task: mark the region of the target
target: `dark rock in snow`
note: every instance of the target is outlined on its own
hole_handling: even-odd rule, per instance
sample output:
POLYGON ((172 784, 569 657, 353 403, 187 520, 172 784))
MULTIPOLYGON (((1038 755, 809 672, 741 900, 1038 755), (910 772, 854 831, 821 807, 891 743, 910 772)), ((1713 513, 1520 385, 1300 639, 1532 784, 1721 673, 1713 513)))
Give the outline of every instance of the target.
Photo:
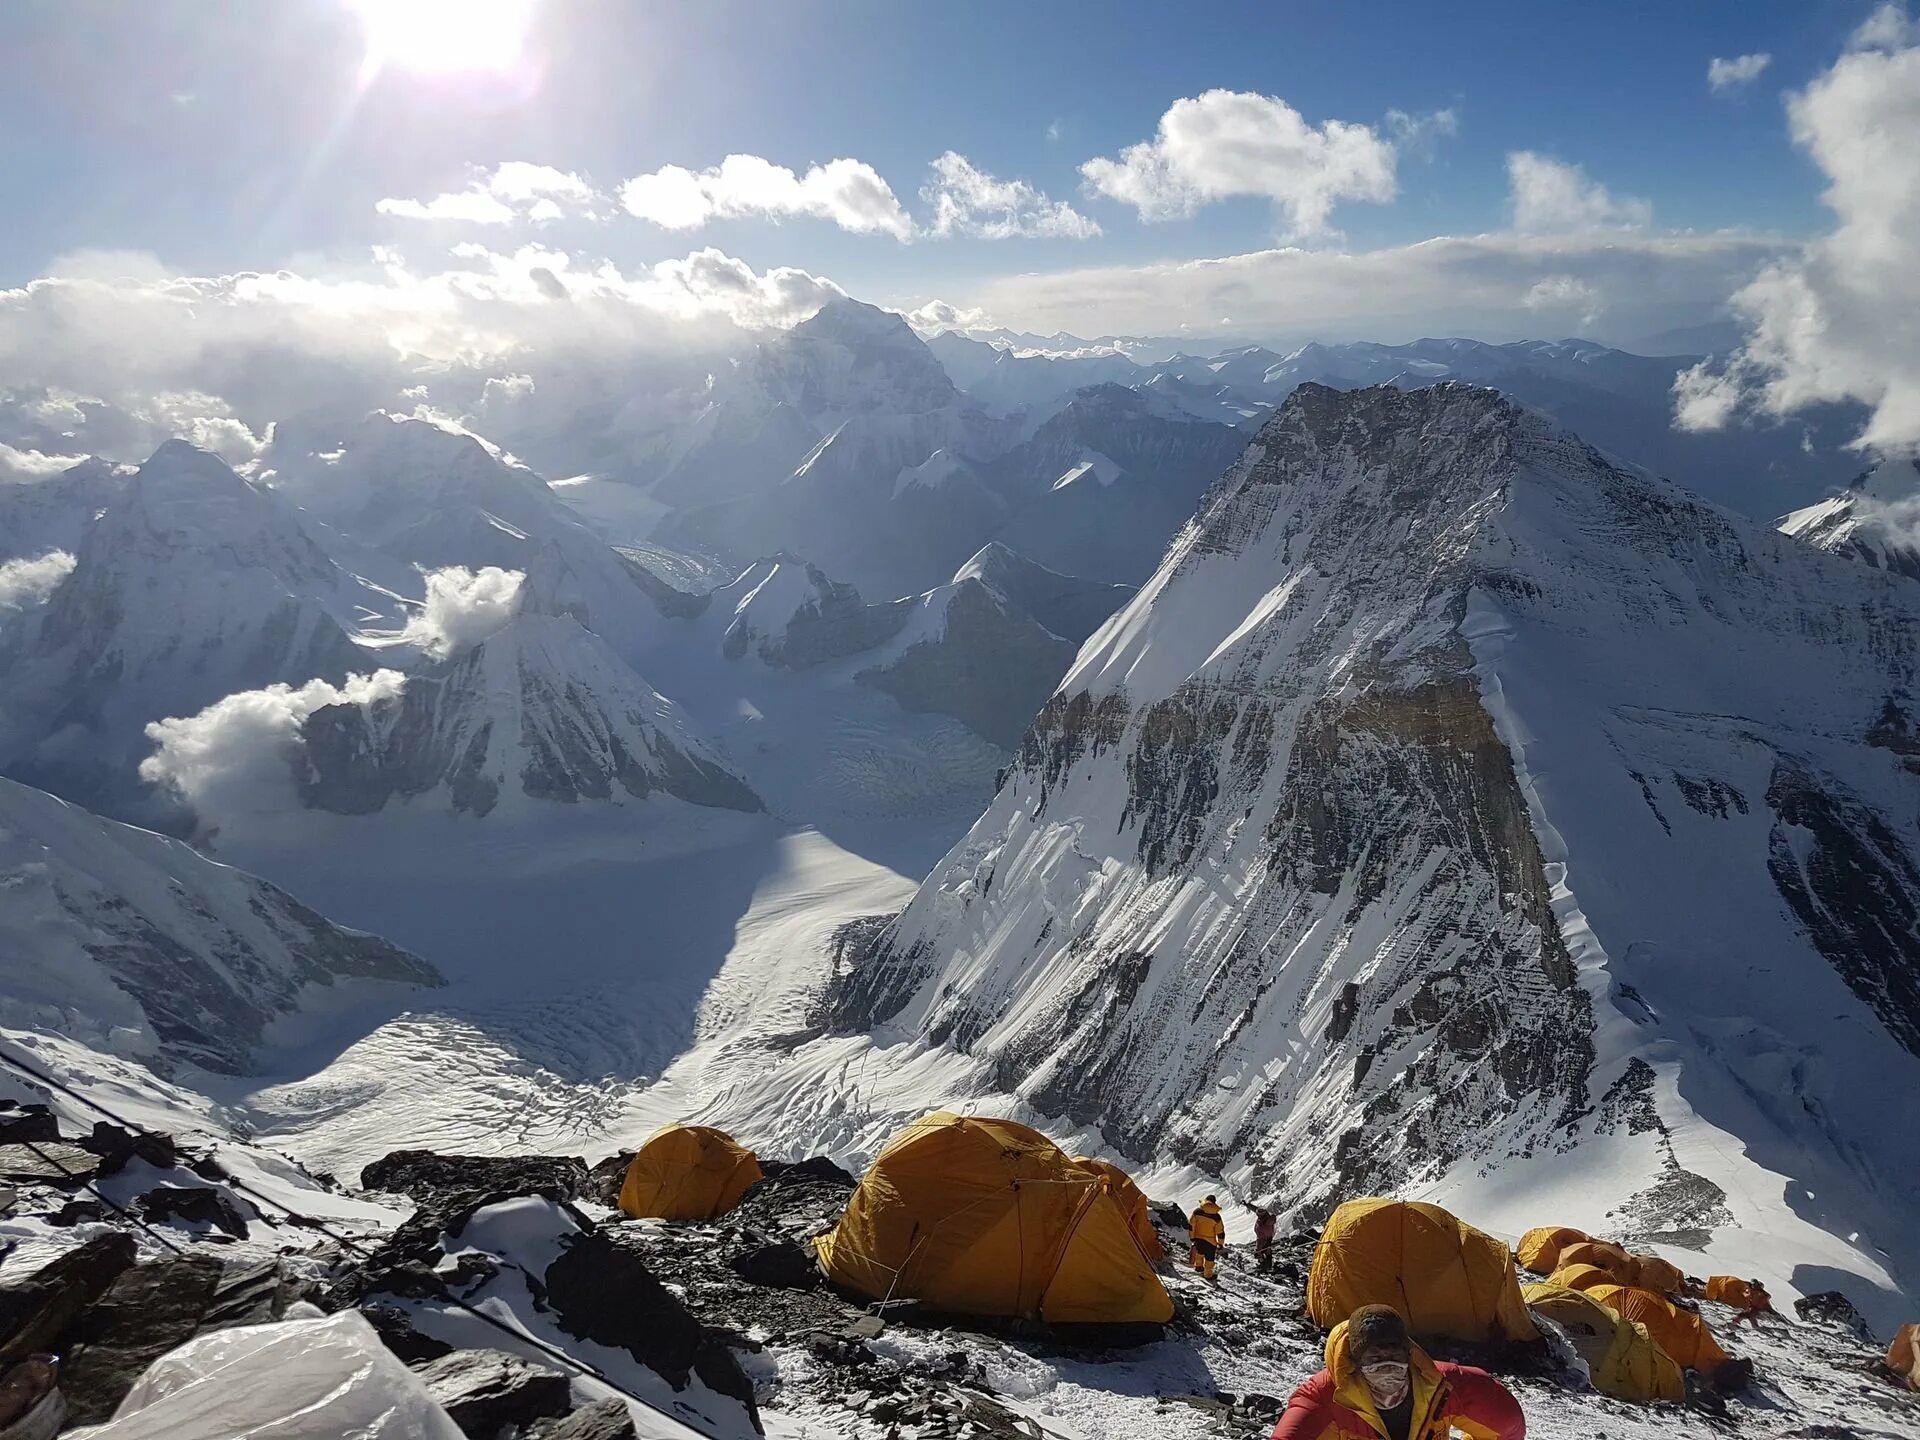
POLYGON ((61 1137, 56 1119, 48 1107, 39 1103, 20 1107, 0 1110, 0 1145, 10 1145, 28 1142, 58 1141, 61 1137))
POLYGON ((564 1418, 536 1427, 528 1432, 528 1440, 638 1440, 638 1433, 626 1402, 614 1398, 579 1408, 564 1418))
POLYGON ((1808 1295, 1793 1302, 1795 1312, 1803 1322, 1829 1324, 1866 1343, 1877 1343, 1873 1331, 1850 1300, 1839 1291, 1827 1291, 1808 1295))
POLYGON ((778 1288, 810 1290, 822 1284, 822 1276, 811 1255, 799 1245, 788 1241, 773 1241, 738 1250, 727 1259, 728 1267, 743 1278, 755 1284, 778 1288))
POLYGON ((68 1141, 0 1145, 0 1181, 40 1184, 64 1187, 78 1187, 99 1170, 100 1158, 68 1141))
POLYGON ((207 1313, 214 1305, 224 1271, 217 1260, 191 1257, 140 1265, 123 1271, 69 1334, 71 1348, 60 1379, 74 1419, 83 1424, 107 1420, 151 1361, 190 1339, 203 1328, 225 1328, 206 1324, 207 1313))
POLYGON ((68 1201, 57 1210, 45 1217, 48 1224, 64 1228, 83 1223, 95 1223, 106 1219, 107 1211, 103 1204, 95 1199, 77 1199, 68 1201))
POLYGON ((206 1187, 165 1186, 146 1192, 136 1202, 137 1212, 147 1220, 161 1223, 174 1221, 209 1226, 237 1239, 248 1238, 248 1222, 235 1199, 227 1191, 206 1187))
POLYGON ((372 1303, 360 1307, 360 1313, 367 1319, 388 1349, 407 1365, 418 1365, 433 1361, 451 1353, 454 1347, 417 1329, 405 1311, 394 1305, 372 1303))
POLYGON ((581 1196, 588 1174, 584 1161, 578 1157, 540 1156, 489 1157, 441 1155, 425 1150, 398 1150, 366 1166, 360 1175, 363 1189, 402 1194, 423 1205, 454 1196, 480 1191, 499 1195, 540 1195, 557 1200, 571 1200, 581 1196))
POLYGON ((576 1338, 622 1349, 681 1389, 696 1372, 710 1389, 738 1400, 758 1425, 752 1386, 720 1334, 706 1328, 652 1272, 640 1248, 617 1230, 600 1230, 574 1238, 545 1274, 547 1301, 563 1330, 576 1338))
POLYGON ((96 1301, 135 1260, 136 1246, 130 1234, 117 1233, 94 1238, 51 1262, 16 1284, 0 1286, 0 1366, 37 1352, 56 1349, 74 1320, 96 1301))
POLYGON ((500 1440, 501 1436, 514 1435, 535 1421, 567 1415, 572 1405, 568 1375, 495 1349, 454 1351, 419 1368, 417 1374, 464 1435, 474 1440, 500 1440))
POLYGON ((137 1157, 160 1170, 171 1170, 180 1164, 180 1156, 173 1137, 162 1132, 133 1132, 113 1123, 102 1121, 95 1124, 89 1136, 79 1142, 81 1147, 100 1157, 99 1174, 110 1175, 117 1173, 137 1157))

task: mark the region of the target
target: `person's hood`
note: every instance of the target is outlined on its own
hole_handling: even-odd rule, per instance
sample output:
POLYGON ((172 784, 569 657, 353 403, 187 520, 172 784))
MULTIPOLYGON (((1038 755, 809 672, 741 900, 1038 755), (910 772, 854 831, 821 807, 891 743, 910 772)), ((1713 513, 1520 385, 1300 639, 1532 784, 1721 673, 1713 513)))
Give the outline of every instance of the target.
MULTIPOLYGON (((1336 1400, 1380 1428, 1377 1409, 1353 1356, 1346 1322, 1340 1322, 1330 1333, 1325 1343, 1324 1358, 1327 1371, 1334 1382, 1336 1400)), ((1442 1376, 1433 1361, 1419 1345, 1410 1343, 1410 1356, 1413 1375, 1414 1415, 1416 1423, 1423 1424, 1431 1409, 1433 1398, 1442 1381, 1442 1376)))

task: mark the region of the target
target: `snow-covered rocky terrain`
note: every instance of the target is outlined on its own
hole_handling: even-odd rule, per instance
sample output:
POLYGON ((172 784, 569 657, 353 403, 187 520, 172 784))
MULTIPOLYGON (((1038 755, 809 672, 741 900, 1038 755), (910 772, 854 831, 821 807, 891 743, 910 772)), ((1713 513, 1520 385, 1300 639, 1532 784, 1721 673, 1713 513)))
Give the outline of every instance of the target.
POLYGON ((1912 924, 1920 888, 1911 831, 1917 784, 1906 750, 1920 601, 1904 580, 1826 558, 1616 463, 1492 392, 1448 383, 1420 391, 1300 389, 1259 437, 1133 602, 1095 635, 1031 729, 996 801, 894 924, 849 936, 849 965, 822 1009, 826 1022, 968 1055, 987 1084, 1099 1131, 1123 1152, 1228 1173, 1246 1196, 1315 1217, 1343 1195, 1413 1185, 1521 1229, 1547 1205, 1817 1290, 1840 1278, 1889 1317, 1915 1271, 1905 1189, 1920 1163, 1920 1134, 1885 1124, 1884 1096, 1920 1081, 1920 964, 1912 924))
POLYGON ((1920 579, 1920 460, 1889 460, 1866 472, 1841 492, 1784 516, 1778 524, 1781 532, 1823 550, 1914 579, 1920 579))

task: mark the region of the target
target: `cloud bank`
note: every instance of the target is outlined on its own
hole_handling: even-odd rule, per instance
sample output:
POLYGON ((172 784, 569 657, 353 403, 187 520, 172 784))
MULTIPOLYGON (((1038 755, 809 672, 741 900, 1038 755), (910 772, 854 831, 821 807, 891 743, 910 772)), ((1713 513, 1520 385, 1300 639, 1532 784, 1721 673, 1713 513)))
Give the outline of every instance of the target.
POLYGON ((1680 376, 1675 391, 1677 423, 1687 429, 1716 429, 1743 415, 1781 416, 1824 402, 1855 399, 1872 408, 1856 446, 1888 455, 1920 454, 1920 144, 1920 35, 1902 10, 1886 5, 1854 35, 1853 48, 1788 104, 1792 137, 1815 161, 1830 182, 1822 198, 1837 218, 1831 233, 1767 268, 1734 296, 1734 307, 1750 328, 1746 343, 1723 364, 1706 363, 1680 376))
POLYGON ((312 713, 331 704, 369 705, 401 695, 406 678, 397 671, 382 669, 370 675, 350 675, 340 687, 318 679, 296 688, 285 683, 230 695, 191 717, 163 719, 145 728, 156 749, 140 766, 141 779, 178 792, 203 819, 213 824, 231 816, 283 808, 296 803, 294 780, 302 749, 301 727, 312 713))
POLYGON ((696 172, 673 164, 628 180, 621 189, 621 203, 629 214, 671 230, 697 229, 716 219, 754 217, 778 219, 801 216, 827 220, 850 232, 887 234, 903 241, 912 237, 914 225, 891 188, 869 164, 849 158, 836 159, 800 174, 755 155, 731 154, 716 167, 696 172))

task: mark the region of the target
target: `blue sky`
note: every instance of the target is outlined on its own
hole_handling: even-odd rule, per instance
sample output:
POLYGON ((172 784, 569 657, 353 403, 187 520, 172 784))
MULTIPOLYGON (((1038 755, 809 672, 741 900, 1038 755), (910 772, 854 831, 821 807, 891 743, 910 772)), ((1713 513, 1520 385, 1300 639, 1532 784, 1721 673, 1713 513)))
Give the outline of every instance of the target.
MULTIPOLYGON (((1331 219, 1347 246, 1362 248, 1496 229, 1505 221, 1508 152, 1535 149, 1576 164, 1615 193, 1646 198, 1659 227, 1807 232, 1820 224, 1819 175, 1790 144, 1779 97, 1824 66, 1869 7, 1846 3, 1723 4, 1082 4, 550 3, 534 18, 538 76, 437 76, 390 68, 361 93, 362 17, 344 0, 122 5, 61 0, 0 10, 0 165, 32 202, 0 231, 0 280, 18 284, 81 247, 141 250, 195 273, 269 267, 421 238, 372 208, 379 198, 459 189, 469 169, 518 158, 578 173, 605 187, 668 163, 698 170, 740 151, 796 169, 846 155, 870 164, 911 209, 932 157, 954 149, 995 177, 1024 179, 1100 224, 1097 240, 967 240, 911 245, 809 219, 715 221, 697 237, 751 263, 801 266, 863 293, 931 294, 1009 271, 1224 255, 1270 245, 1278 231, 1271 203, 1256 197, 1221 200, 1186 219, 1146 224, 1115 200, 1083 196, 1080 164, 1147 138, 1169 103, 1218 88, 1278 96, 1314 125, 1333 119, 1379 126, 1388 112, 1453 111, 1458 132, 1397 165, 1397 200, 1340 204, 1331 219), (1773 57, 1759 79, 1729 94, 1708 91, 1709 59, 1754 53, 1773 57)), ((626 263, 684 253, 689 237, 631 221, 543 230, 626 263)))

